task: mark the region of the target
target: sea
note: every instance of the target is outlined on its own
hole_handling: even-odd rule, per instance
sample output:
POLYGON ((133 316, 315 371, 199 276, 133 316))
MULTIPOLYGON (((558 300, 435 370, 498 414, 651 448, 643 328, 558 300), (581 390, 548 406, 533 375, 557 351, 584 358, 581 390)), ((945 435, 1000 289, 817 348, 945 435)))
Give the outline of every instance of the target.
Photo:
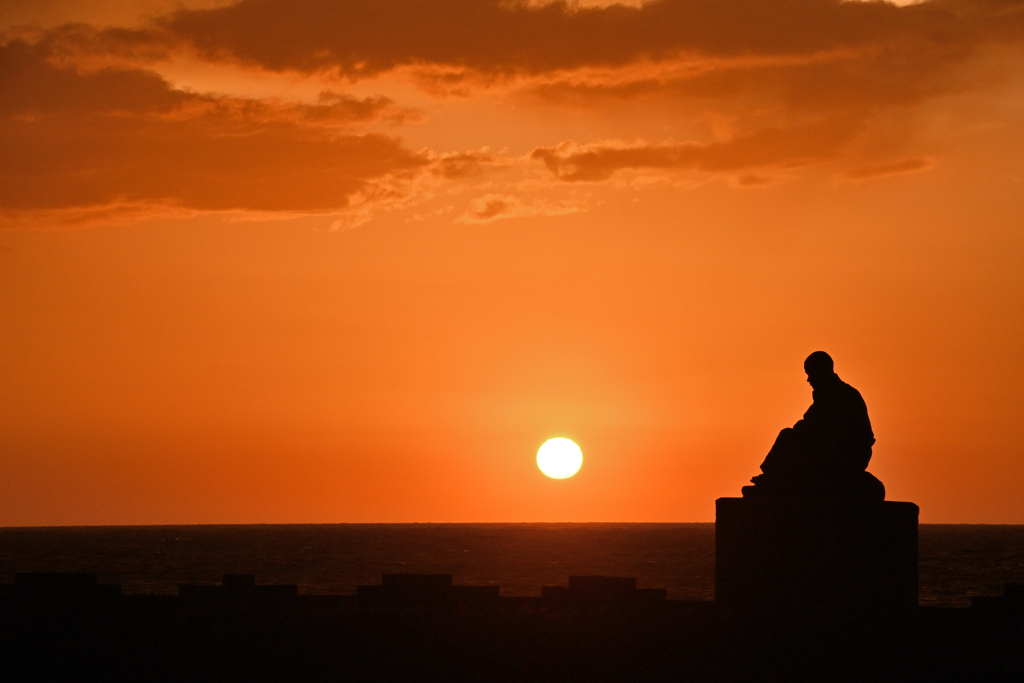
MULTIPOLYGON (((455 584, 500 586, 502 595, 539 596, 543 585, 567 585, 569 575, 636 576, 639 587, 667 589, 670 600, 714 600, 714 523, 599 523, 479 524, 352 524, 47 527, 0 528, 0 582, 12 582, 16 572, 91 572, 103 583, 120 584, 124 593, 174 594, 181 583, 218 583, 223 574, 255 574, 258 583, 296 583, 301 594, 353 594, 357 585, 379 583, 383 573, 452 573, 455 584)), ((920 525, 919 530, 919 597, 922 605, 966 606, 975 595, 1001 595, 1005 582, 1024 582, 1024 525, 920 525)))

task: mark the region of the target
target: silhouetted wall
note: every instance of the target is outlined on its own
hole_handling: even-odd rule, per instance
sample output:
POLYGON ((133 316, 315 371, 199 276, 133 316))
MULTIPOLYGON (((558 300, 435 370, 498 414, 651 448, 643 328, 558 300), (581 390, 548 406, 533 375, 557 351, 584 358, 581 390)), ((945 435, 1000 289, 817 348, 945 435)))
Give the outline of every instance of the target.
POLYGON ((838 499, 796 498, 721 498, 716 501, 716 606, 722 614, 734 617, 762 617, 800 613, 811 615, 910 617, 917 610, 917 543, 918 507, 912 503, 838 499))

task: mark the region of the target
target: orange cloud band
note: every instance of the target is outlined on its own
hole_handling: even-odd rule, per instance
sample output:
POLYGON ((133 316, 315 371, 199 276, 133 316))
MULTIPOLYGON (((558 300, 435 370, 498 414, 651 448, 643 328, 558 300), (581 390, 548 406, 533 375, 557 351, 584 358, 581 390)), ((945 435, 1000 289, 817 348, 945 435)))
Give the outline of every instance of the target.
POLYGON ((182 10, 159 21, 168 34, 191 44, 209 59, 234 59, 272 69, 318 70, 335 68, 350 76, 365 76, 409 64, 439 64, 469 67, 482 71, 538 73, 589 66, 620 66, 644 59, 674 58, 681 53, 720 56, 812 54, 844 48, 861 48, 897 42, 940 44, 952 49, 971 49, 986 42, 1019 42, 1024 34, 1024 9, 1018 0, 990 0, 981 4, 964 0, 933 0, 904 8, 882 2, 847 2, 840 0, 795 0, 783 3, 772 0, 654 0, 638 6, 577 7, 560 1, 540 4, 503 0, 445 0, 437 3, 414 0, 245 0, 226 7, 202 10, 182 10))
MULTIPOLYGON (((320 0, 245 0, 217 9, 176 11, 141 29, 98 29, 81 25, 9 33, 0 46, 0 210, 9 216, 68 211, 78 216, 155 206, 204 211, 335 212, 357 205, 364 216, 374 202, 396 201, 419 179, 465 183, 506 162, 491 153, 413 151, 397 136, 357 129, 376 121, 409 122, 422 116, 387 97, 325 91, 316 103, 201 93, 173 86, 152 68, 184 50, 209 60, 277 70, 338 72, 354 80, 392 70, 435 92, 516 82, 520 96, 556 105, 569 101, 599 111, 608 100, 655 99, 667 107, 700 104, 703 117, 725 123, 713 140, 630 144, 597 142, 536 147, 531 155, 559 181, 602 181, 625 169, 656 169, 735 174, 743 185, 762 181, 759 170, 792 168, 842 157, 879 120, 933 97, 985 87, 1019 71, 1019 61, 1005 60, 995 69, 966 69, 988 49, 1024 47, 1024 1, 932 0, 904 8, 875 2, 740 0, 657 0, 637 6, 576 7, 560 2, 542 4, 496 0, 380 0, 376 2, 320 0)), ((523 198, 510 187, 489 187, 458 220, 483 222, 516 215, 549 215, 579 210, 577 203, 523 198)), ((854 180, 927 169, 932 151, 894 149, 891 158, 860 158, 844 176, 854 180)))

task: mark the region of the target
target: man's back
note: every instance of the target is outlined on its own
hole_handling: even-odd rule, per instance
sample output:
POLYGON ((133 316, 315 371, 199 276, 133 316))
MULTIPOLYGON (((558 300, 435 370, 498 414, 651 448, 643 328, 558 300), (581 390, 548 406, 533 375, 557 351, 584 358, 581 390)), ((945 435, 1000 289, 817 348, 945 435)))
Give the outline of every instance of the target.
POLYGON ((865 402, 857 390, 834 375, 816 386, 812 392, 813 402, 799 422, 794 426, 794 430, 823 452, 823 456, 837 459, 836 466, 842 470, 852 469, 857 471, 866 469, 871 456, 871 449, 875 441, 865 402))

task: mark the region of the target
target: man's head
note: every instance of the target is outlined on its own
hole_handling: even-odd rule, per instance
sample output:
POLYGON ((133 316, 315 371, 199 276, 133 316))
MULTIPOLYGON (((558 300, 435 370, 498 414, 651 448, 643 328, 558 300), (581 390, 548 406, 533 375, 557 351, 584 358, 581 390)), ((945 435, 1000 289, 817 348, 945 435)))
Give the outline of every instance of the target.
POLYGON ((811 384, 812 387, 816 387, 823 382, 835 377, 833 360, 825 351, 816 351, 808 356, 804 363, 804 369, 808 377, 807 381, 811 384))

